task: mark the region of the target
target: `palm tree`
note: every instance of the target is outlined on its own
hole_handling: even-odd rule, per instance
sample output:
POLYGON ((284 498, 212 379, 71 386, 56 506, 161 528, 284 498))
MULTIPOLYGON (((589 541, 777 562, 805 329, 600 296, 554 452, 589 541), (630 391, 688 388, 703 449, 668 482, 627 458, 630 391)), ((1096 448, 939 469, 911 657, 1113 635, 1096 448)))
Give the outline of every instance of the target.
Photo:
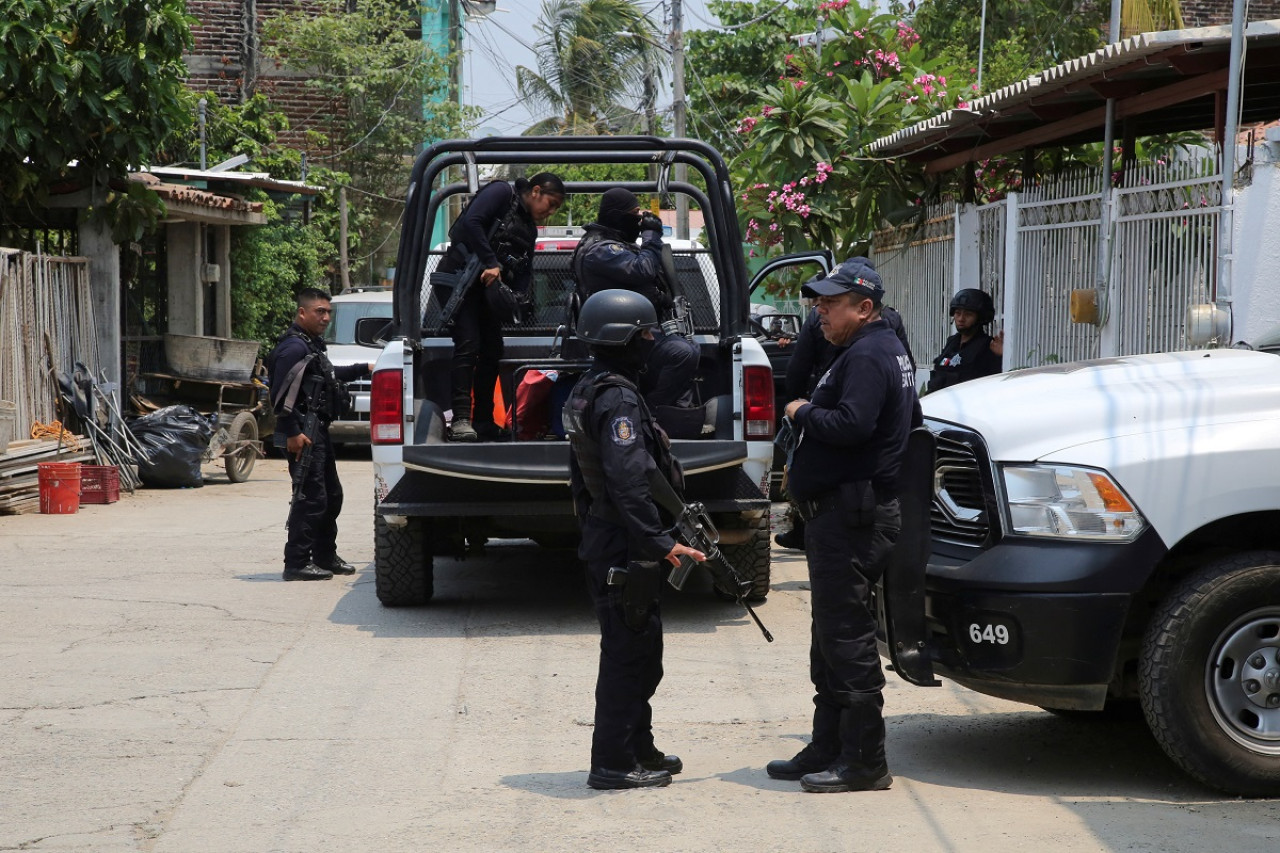
POLYGON ((639 7, 639 0, 544 0, 540 19, 535 28, 540 35, 535 45, 538 71, 519 65, 516 70, 517 87, 534 112, 545 111, 553 114, 528 129, 526 134, 597 135, 637 126, 639 113, 623 106, 626 101, 651 97, 657 71, 668 57, 657 48, 658 29, 639 7))

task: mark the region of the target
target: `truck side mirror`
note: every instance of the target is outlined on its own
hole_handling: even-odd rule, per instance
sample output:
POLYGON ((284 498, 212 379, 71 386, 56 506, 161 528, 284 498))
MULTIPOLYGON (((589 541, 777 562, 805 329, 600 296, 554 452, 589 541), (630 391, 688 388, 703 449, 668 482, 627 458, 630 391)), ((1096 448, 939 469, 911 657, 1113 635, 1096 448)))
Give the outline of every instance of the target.
POLYGON ((387 340, 395 336, 396 331, 393 319, 382 317, 366 317, 357 319, 355 327, 355 342, 361 346, 380 347, 384 346, 387 340))

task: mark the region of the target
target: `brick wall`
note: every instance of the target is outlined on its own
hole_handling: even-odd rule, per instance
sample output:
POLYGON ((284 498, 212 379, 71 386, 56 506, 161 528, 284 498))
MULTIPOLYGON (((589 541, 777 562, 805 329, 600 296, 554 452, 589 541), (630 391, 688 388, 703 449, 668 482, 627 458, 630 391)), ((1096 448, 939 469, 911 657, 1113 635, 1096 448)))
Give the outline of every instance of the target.
POLYGON ((305 77, 276 67, 274 62, 260 55, 258 50, 262 20, 285 11, 320 6, 310 0, 187 0, 187 12, 199 22, 192 29, 194 44, 192 52, 185 57, 188 68, 187 84, 197 91, 214 91, 224 103, 239 104, 255 93, 262 93, 270 99, 273 107, 288 116, 290 129, 279 134, 278 143, 282 146, 307 149, 306 133, 310 130, 322 130, 330 119, 341 112, 342 108, 305 86, 305 77))
MULTIPOLYGON (((1181 0, 1181 7, 1184 24, 1187 28, 1230 24, 1232 19, 1232 0, 1181 0)), ((1248 21, 1268 20, 1280 18, 1280 0, 1250 0, 1248 7, 1248 21)))

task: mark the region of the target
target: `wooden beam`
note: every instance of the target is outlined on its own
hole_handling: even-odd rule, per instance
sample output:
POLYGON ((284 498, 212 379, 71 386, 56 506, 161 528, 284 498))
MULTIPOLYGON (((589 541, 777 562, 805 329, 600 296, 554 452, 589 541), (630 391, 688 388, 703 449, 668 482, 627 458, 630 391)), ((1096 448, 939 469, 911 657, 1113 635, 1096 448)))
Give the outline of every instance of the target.
MULTIPOLYGON (((1077 114, 1072 117, 993 141, 931 161, 924 167, 927 173, 948 171, 970 160, 979 161, 994 156, 1027 147, 1037 146, 1076 134, 1102 125, 1107 111, 1104 105, 1077 114)), ((1119 120, 1157 110, 1225 89, 1228 77, 1227 68, 1213 73, 1183 80, 1116 103, 1115 118, 1119 120)))

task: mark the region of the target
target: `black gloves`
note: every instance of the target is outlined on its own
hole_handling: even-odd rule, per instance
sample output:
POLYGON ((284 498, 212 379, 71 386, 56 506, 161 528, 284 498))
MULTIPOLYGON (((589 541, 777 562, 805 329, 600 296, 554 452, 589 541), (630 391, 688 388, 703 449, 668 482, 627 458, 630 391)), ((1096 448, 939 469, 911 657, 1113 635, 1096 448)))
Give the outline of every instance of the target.
POLYGON ((660 218, 650 211, 646 211, 641 214, 640 221, 640 231, 642 235, 646 232, 652 231, 657 233, 660 238, 663 233, 663 225, 660 218))

